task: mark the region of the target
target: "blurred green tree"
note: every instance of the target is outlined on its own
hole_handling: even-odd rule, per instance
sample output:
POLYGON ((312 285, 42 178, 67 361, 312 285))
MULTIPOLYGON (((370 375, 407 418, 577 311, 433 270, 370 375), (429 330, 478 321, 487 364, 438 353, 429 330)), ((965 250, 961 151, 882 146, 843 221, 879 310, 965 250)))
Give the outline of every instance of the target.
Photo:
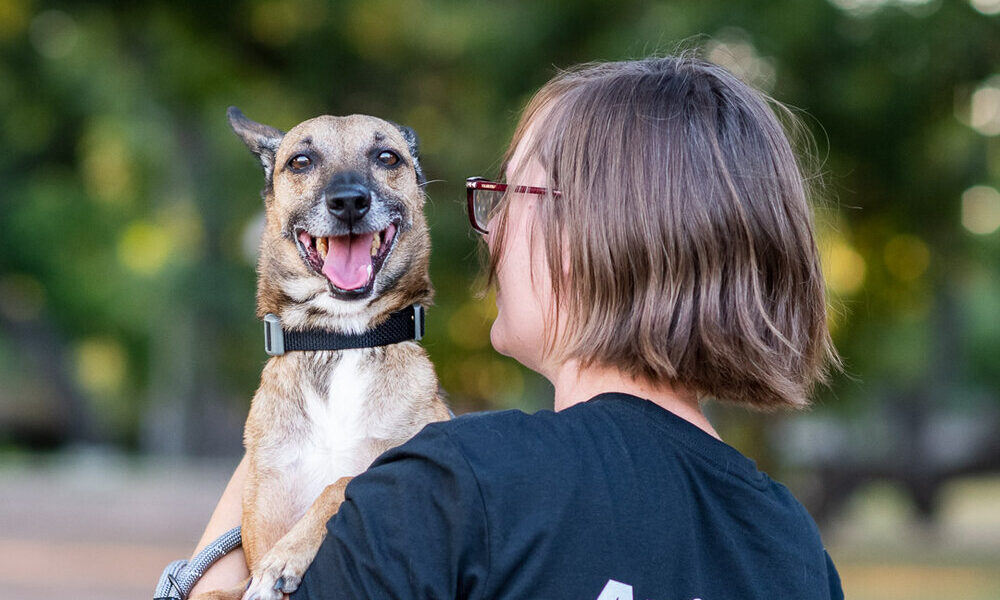
MULTIPOLYGON (((1000 216, 1000 6, 987 0, 781 0, 765 3, 486 1, 337 2, 272 0, 229 2, 78 3, 0 0, 0 379, 0 441, 105 441, 157 452, 233 452, 263 358, 253 307, 255 234, 261 211, 258 168, 226 125, 224 108, 235 103, 254 119, 284 128, 315 114, 371 113, 416 127, 422 138, 434 251, 431 271, 438 293, 426 344, 457 409, 546 406, 547 384, 489 349, 492 302, 471 294, 478 271, 475 240, 464 222, 462 181, 470 174, 494 175, 521 105, 557 68, 584 61, 628 58, 694 46, 780 100, 800 109, 815 138, 825 191, 816 215, 831 293, 831 324, 850 373, 821 394, 824 405, 851 413, 900 396, 908 406, 974 407, 1000 403, 1000 372, 994 355, 1000 341, 998 255, 1000 216)), ((760 444, 762 421, 724 416, 737 443, 760 444)))

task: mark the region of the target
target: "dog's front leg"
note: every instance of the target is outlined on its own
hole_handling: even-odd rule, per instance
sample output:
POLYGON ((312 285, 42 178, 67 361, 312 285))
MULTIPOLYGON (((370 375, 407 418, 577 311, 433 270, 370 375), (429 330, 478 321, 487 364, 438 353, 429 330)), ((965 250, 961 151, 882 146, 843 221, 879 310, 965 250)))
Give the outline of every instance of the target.
POLYGON ((344 491, 351 478, 345 477, 326 487, 300 520, 265 555, 253 571, 251 583, 243 596, 243 600, 280 600, 284 594, 292 593, 297 589, 304 573, 313 560, 327 532, 326 525, 330 518, 336 513, 344 499, 344 491))

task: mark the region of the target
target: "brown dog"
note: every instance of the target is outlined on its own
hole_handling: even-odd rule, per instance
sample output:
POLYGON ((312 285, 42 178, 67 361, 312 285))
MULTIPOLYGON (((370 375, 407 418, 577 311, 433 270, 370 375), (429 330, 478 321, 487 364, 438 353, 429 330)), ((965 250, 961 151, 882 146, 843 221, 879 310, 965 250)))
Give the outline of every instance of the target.
MULTIPOLYGON (((228 117, 234 130, 264 165, 266 225, 260 246, 257 316, 278 315, 285 331, 318 330, 355 334, 371 329, 412 304, 428 304, 433 296, 428 273, 429 235, 423 212, 422 174, 418 163, 416 137, 412 130, 370 116, 316 117, 285 132, 248 120, 238 109, 230 108, 228 117)), ((339 507, 348 479, 364 470, 382 452, 408 439, 427 423, 449 418, 432 365, 422 347, 411 341, 363 349, 295 351, 268 359, 244 429, 248 468, 242 523, 243 546, 252 577, 249 588, 209 593, 201 598, 277 598, 296 589, 326 533, 326 523, 339 507)))

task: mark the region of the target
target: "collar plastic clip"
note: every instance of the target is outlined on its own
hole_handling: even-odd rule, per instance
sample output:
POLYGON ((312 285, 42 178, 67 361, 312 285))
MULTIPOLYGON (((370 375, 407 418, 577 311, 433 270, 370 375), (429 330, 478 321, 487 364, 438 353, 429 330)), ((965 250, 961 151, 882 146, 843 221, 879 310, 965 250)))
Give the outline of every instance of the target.
POLYGON ((269 313, 264 317, 265 329, 265 350, 268 355, 273 356, 280 356, 285 353, 284 340, 280 319, 277 315, 269 313))

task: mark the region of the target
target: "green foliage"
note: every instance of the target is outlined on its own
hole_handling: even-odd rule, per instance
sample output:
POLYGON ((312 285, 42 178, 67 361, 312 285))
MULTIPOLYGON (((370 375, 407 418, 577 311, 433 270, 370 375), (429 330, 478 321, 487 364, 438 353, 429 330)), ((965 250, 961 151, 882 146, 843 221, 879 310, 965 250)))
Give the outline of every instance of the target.
MULTIPOLYGON (((996 401, 1000 380, 993 350, 1000 341, 997 280, 1000 233, 974 234, 962 226, 963 192, 973 186, 1000 186, 1000 142, 989 131, 989 93, 975 114, 975 93, 1000 71, 1000 22, 963 2, 862 0, 746 2, 457 2, 446 0, 339 2, 269 0, 228 3, 165 2, 68 4, 25 0, 0 0, 0 300, 0 333, 7 356, 21 334, 49 331, 51 362, 16 361, 0 366, 0 414, 24 391, 58 409, 64 393, 50 383, 65 375, 89 407, 91 436, 162 448, 140 422, 176 404, 189 416, 207 403, 227 405, 238 415, 251 397, 263 357, 253 307, 253 224, 259 219, 261 176, 253 160, 227 127, 224 108, 236 104, 250 117, 284 129, 314 114, 370 113, 413 126, 421 136, 434 247, 432 274, 438 293, 426 344, 457 409, 547 405, 544 383, 488 347, 491 302, 472 295, 479 261, 463 212, 463 179, 474 174, 493 175, 520 108, 532 92, 561 67, 584 61, 619 59, 695 46, 802 112, 817 141, 827 192, 817 221, 830 279, 836 341, 860 386, 845 379, 834 384, 830 404, 862 400, 868 388, 910 389, 932 383, 940 389, 981 388, 996 401)), ((986 197, 977 218, 997 210, 986 197)), ((994 119, 1000 123, 1000 100, 993 100, 994 119)))

